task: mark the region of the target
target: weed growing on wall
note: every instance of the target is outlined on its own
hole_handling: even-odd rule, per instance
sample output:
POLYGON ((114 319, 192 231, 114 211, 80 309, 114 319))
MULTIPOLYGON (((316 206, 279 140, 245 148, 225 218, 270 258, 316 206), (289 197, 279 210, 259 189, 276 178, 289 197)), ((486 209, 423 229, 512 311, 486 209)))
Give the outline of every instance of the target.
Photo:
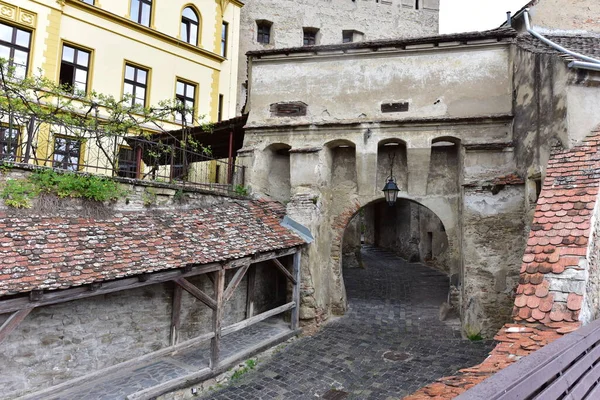
POLYGON ((0 196, 4 201, 7 206, 18 208, 31 208, 33 199, 40 193, 46 193, 55 195, 61 198, 82 198, 100 202, 113 201, 126 195, 126 191, 122 190, 117 182, 97 176, 58 172, 53 170, 41 170, 35 172, 25 179, 11 179, 6 181, 1 187, 0 196))
POLYGON ((31 208, 33 199, 39 192, 35 186, 30 182, 26 180, 7 180, 3 186, 0 195, 6 205, 15 208, 31 208))
POLYGON ((248 194, 248 190, 245 186, 237 184, 234 188, 235 193, 238 195, 243 196, 247 196, 248 194))

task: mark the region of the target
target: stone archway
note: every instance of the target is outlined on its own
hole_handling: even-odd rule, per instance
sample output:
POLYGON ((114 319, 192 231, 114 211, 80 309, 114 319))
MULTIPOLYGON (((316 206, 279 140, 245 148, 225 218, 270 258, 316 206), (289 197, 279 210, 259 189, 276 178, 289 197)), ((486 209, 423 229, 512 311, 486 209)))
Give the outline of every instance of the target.
MULTIPOLYGON (((451 276, 457 276, 460 269, 459 238, 459 228, 457 222, 457 211, 439 199, 425 199, 419 200, 406 197, 398 198, 396 209, 387 216, 384 211, 378 216, 380 225, 383 223, 388 230, 393 229, 394 225, 399 225, 392 235, 388 234, 388 239, 393 236, 393 240, 379 239, 364 237, 365 242, 371 241, 373 245, 378 246, 391 250, 400 243, 406 245, 393 252, 410 261, 425 262, 451 276), (402 219, 406 222, 416 224, 412 232, 397 222, 399 213, 403 215, 402 219)), ((344 237, 349 229, 356 233, 355 220, 362 210, 370 212, 381 204, 380 212, 388 207, 381 196, 368 201, 359 202, 349 205, 345 210, 333 219, 332 228, 332 243, 330 259, 332 277, 331 296, 331 309, 334 314, 344 314, 347 309, 347 301, 343 275, 344 252, 349 250, 344 248, 344 237)), ((383 228, 374 225, 375 230, 383 228)), ((363 232, 368 236, 370 232, 363 232)))

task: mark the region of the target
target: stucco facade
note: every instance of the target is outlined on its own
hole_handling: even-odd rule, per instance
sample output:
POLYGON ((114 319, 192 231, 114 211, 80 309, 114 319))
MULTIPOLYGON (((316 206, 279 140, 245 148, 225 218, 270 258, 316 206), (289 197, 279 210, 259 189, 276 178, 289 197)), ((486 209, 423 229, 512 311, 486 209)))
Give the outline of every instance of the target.
POLYGON ((63 43, 91 52, 88 79, 88 91, 94 91, 118 97, 122 96, 125 62, 145 68, 149 72, 146 101, 148 106, 174 97, 176 80, 182 79, 196 85, 198 89, 196 104, 198 114, 205 115, 208 121, 217 121, 219 94, 224 96, 223 114, 225 118, 234 115, 239 47, 239 24, 241 3, 228 1, 222 2, 216 1, 189 3, 182 1, 163 3, 159 0, 152 2, 149 27, 131 17, 130 2, 112 0, 98 1, 93 6, 81 1, 41 2, 26 0, 19 0, 1 4, 8 11, 0 16, 0 21, 9 25, 21 27, 32 34, 28 69, 30 74, 36 74, 40 69, 45 77, 59 81, 63 43), (198 45, 185 42, 180 33, 181 13, 186 6, 192 7, 199 19, 198 45), (221 55, 221 27, 223 22, 228 23, 228 39, 225 57, 221 55), (23 15, 31 16, 24 19, 23 15))
POLYGON ((316 32, 315 45, 341 43, 345 40, 364 41, 402 37, 412 37, 437 34, 439 27, 439 0, 389 0, 385 1, 345 0, 331 0, 327 1, 313 0, 248 0, 242 9, 241 16, 241 28, 238 97, 237 113, 241 112, 246 100, 246 86, 247 74, 246 53, 249 51, 303 46, 303 28, 311 28, 316 32), (260 25, 268 26, 269 37, 265 38, 259 30, 260 25))
MULTIPOLYGON (((510 318, 514 293, 519 277, 519 269, 540 181, 543 177, 552 144, 559 141, 568 147, 582 139, 578 132, 596 117, 571 125, 568 116, 581 112, 572 93, 584 92, 595 80, 593 73, 581 79, 559 58, 517 42, 514 30, 499 30, 486 33, 381 42, 362 47, 354 44, 318 47, 310 50, 266 51, 251 53, 249 115, 245 144, 240 155, 251 171, 250 181, 253 193, 275 197, 286 202, 289 215, 311 228, 317 240, 306 251, 303 278, 304 291, 303 319, 319 319, 346 309, 341 265, 342 239, 347 224, 362 207, 381 235, 394 237, 390 245, 406 256, 425 261, 434 243, 443 248, 440 259, 461 294, 460 307, 464 330, 492 334, 510 318), (417 225, 415 213, 399 210, 378 219, 369 209, 378 203, 392 162, 402 201, 413 201, 433 214, 417 225), (434 239, 436 217, 441 221, 447 242, 434 239), (409 232, 384 233, 391 219, 409 232), (282 177, 290 183, 278 188, 272 185, 282 177), (292 104, 297 110, 296 117, 286 114, 292 104), (279 164, 276 169, 271 168, 275 153, 279 164)), ((365 242, 374 234, 365 228, 365 242)))
POLYGON ((550 0, 534 0, 529 5, 532 21, 532 25, 537 29, 549 31, 572 31, 581 33, 590 32, 600 32, 600 4, 594 0, 578 0, 572 1, 550 0))

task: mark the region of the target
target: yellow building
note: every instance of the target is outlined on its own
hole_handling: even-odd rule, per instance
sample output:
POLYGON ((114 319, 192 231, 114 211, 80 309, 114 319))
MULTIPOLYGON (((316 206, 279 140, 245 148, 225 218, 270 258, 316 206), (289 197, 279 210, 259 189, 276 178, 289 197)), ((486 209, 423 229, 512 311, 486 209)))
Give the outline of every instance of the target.
MULTIPOLYGON (((208 123, 235 117, 240 9, 243 4, 237 0, 58 0, 11 0, 10 4, 0 0, 0 57, 13 59, 14 65, 21 74, 37 74, 39 69, 45 77, 88 92, 92 90, 119 98, 126 94, 134 95, 132 101, 148 106, 154 105, 163 100, 177 98, 193 108, 208 123)), ((38 158, 45 158, 56 167, 62 162, 67 169, 82 169, 81 165, 94 164, 84 159, 88 144, 73 140, 66 135, 48 128, 48 132, 38 138, 38 158)), ((12 133, 5 127, 0 130, 0 157, 2 152, 2 145, 12 133)), ((180 128, 176 121, 165 125, 166 130, 180 128)))

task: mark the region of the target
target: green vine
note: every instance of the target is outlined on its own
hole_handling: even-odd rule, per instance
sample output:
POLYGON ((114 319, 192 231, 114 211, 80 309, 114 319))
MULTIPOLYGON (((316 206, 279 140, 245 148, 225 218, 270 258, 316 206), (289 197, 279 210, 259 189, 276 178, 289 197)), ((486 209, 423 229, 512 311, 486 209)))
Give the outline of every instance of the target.
POLYGON ((126 194, 125 190, 121 189, 117 182, 97 176, 89 175, 83 175, 72 173, 63 173, 52 170, 41 170, 33 173, 24 179, 10 179, 5 182, 1 189, 0 195, 6 205, 17 208, 31 208, 33 199, 41 193, 46 193, 53 194, 61 198, 82 198, 100 202, 116 200, 126 194))

